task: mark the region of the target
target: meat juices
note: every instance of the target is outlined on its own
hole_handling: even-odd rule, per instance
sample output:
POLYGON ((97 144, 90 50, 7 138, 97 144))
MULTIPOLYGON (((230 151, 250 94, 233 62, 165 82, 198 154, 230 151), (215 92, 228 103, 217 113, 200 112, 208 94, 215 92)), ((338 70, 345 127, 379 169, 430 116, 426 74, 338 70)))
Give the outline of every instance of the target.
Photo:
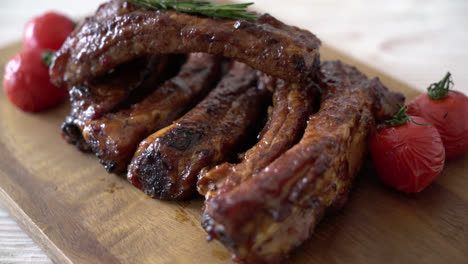
POLYGON ((236 153, 244 140, 251 132, 253 125, 258 121, 269 98, 268 91, 257 88, 257 72, 243 63, 235 62, 233 67, 217 86, 205 99, 172 125, 160 130, 141 142, 128 169, 128 180, 147 194, 154 198, 169 200, 178 200, 186 198, 195 192, 197 175, 202 168, 213 166, 224 161, 236 153))
POLYGON ((311 116, 304 135, 300 142, 284 153, 257 174, 227 191, 211 197, 205 204, 202 225, 212 238, 218 239, 233 252, 238 260, 249 263, 278 263, 293 249, 308 239, 327 208, 343 206, 355 176, 361 168, 367 149, 368 136, 372 131, 375 118, 380 120, 389 117, 398 110, 397 104, 404 104, 404 98, 401 94, 390 92, 376 79, 370 80, 355 68, 338 62, 325 62, 321 68, 321 85, 323 102, 318 113, 311 116))
POLYGON ((125 171, 140 142, 152 133, 170 124, 198 102, 215 86, 221 75, 221 58, 212 55, 200 53, 192 53, 178 75, 164 83, 142 101, 133 105, 128 109, 105 115, 98 119, 87 122, 83 132, 84 138, 98 157, 108 172, 120 173, 125 171))
POLYGON ((212 196, 228 191, 258 172, 288 149, 299 140, 303 133, 308 119, 313 110, 318 94, 318 90, 312 82, 306 85, 292 84, 263 74, 259 82, 273 90, 273 106, 270 110, 268 121, 261 133, 257 144, 246 152, 241 162, 237 164, 225 163, 218 165, 210 170, 204 168, 199 175, 199 179, 197 185, 198 192, 203 195, 208 199, 212 196))
POLYGON ((319 55, 320 40, 314 35, 308 31, 287 25, 267 14, 261 15, 254 21, 222 19, 216 19, 171 11, 156 11, 138 8, 128 3, 116 0, 106 4, 99 9, 97 18, 89 18, 77 27, 58 52, 50 70, 51 80, 58 86, 78 84, 102 74, 118 65, 136 58, 150 54, 167 54, 201 52, 219 55, 243 62, 265 73, 295 82, 307 81, 309 77, 315 75, 320 62, 319 55), (117 15, 113 16, 107 15, 106 9, 117 15), (93 41, 81 41, 87 39, 93 41))

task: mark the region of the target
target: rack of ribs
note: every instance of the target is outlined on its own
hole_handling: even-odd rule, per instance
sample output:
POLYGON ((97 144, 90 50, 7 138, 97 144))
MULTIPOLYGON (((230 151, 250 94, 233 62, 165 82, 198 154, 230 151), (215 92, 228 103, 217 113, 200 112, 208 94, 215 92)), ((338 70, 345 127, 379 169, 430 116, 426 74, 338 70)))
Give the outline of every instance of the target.
POLYGON ((259 82, 267 86, 267 89, 274 91, 273 98, 273 108, 269 108, 269 117, 267 123, 264 128, 260 133, 258 143, 246 152, 241 162, 237 164, 225 163, 218 165, 210 170, 206 168, 201 171, 198 177, 197 188, 198 192, 203 195, 208 199, 213 195, 217 195, 226 192, 253 175, 262 169, 288 149, 299 140, 303 133, 308 119, 313 110, 315 101, 318 96, 318 90, 313 82, 306 85, 288 83, 280 79, 274 78, 267 75, 262 75, 259 82))
POLYGON ((320 40, 310 32, 296 27, 286 25, 269 15, 265 14, 252 21, 241 20, 217 19, 198 16, 171 11, 154 11, 135 7, 132 4, 117 0, 106 4, 99 9, 98 15, 87 19, 77 27, 58 52, 50 69, 51 80, 58 86, 79 84, 103 74, 121 64, 139 57, 155 54, 185 54, 195 52, 201 52, 219 55, 243 62, 265 73, 295 82, 304 81, 316 73, 319 65, 319 54, 320 40), (108 12, 116 14, 111 16, 108 12))
POLYGON ((94 17, 88 18, 78 26, 57 53, 50 69, 51 80, 58 85, 71 87, 72 113, 63 131, 82 148, 92 148, 108 171, 123 172, 129 160, 127 179, 154 199, 176 200, 188 198, 196 189, 207 198, 203 210, 202 225, 211 238, 218 239, 233 252, 237 260, 249 263, 277 263, 309 237, 327 209, 341 207, 364 160, 367 150, 367 139, 374 127, 375 122, 391 116, 404 101, 404 96, 389 91, 376 79, 369 79, 355 68, 339 62, 326 62, 320 65, 320 40, 308 31, 286 25, 266 13, 251 21, 210 18, 171 11, 151 11, 120 0, 114 0, 100 6, 94 17), (196 52, 208 53, 201 55, 192 55, 178 76, 168 81, 148 96, 150 90, 164 78, 173 54, 186 54, 196 52), (230 163, 257 131, 273 92, 274 103, 268 112, 269 118, 255 145, 244 154, 239 163, 230 163), (201 99, 219 79, 219 58, 207 54, 230 58, 233 66, 209 94, 201 99), (321 91, 320 110, 313 115, 315 99, 321 91))
POLYGON ((192 53, 181 69, 178 75, 168 80, 140 102, 133 105, 128 109, 122 110, 115 113, 109 113, 98 119, 86 122, 83 132, 83 136, 87 143, 98 157, 108 172, 120 173, 125 171, 139 144, 142 140, 154 132, 169 125, 199 101, 215 86, 221 75, 221 58, 216 56, 202 53, 192 53))
POLYGON ((259 120, 269 98, 267 89, 257 89, 257 71, 242 63, 235 62, 232 68, 211 93, 200 103, 173 124, 156 132, 141 142, 128 168, 128 180, 153 198, 176 200, 187 198, 194 192, 198 173, 205 167, 210 167, 224 161, 236 153, 244 140, 251 132, 253 126, 259 120))
POLYGON ((379 120, 390 116, 397 111, 397 104, 402 104, 405 98, 400 94, 390 92, 376 79, 370 80, 355 68, 338 62, 326 62, 322 65, 320 86, 323 92, 321 106, 318 113, 310 116, 306 130, 300 142, 295 145, 259 172, 226 191, 212 196, 205 204, 202 225, 212 238, 218 239, 235 254, 237 259, 249 263, 275 263, 280 261, 294 248, 310 237, 316 225, 328 207, 340 207, 344 202, 351 187, 354 178, 362 166, 367 150, 367 139, 374 126, 375 118, 379 120))

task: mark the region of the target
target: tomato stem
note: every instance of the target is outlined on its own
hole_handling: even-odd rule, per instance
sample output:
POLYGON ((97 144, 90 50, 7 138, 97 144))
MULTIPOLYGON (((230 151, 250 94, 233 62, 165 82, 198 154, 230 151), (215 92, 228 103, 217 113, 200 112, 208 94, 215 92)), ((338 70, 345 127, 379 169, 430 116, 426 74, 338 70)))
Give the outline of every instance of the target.
POLYGON ((42 54, 42 60, 44 64, 49 68, 52 63, 53 59, 55 55, 55 52, 51 50, 45 50, 42 54))
POLYGON ((409 121, 409 117, 406 112, 408 108, 407 106, 400 107, 402 106, 398 105, 400 108, 398 112, 389 120, 387 120, 384 122, 384 126, 390 126, 395 127, 400 126, 404 124, 409 121))
POLYGON ((401 107, 403 106, 398 105, 398 107, 400 107, 399 111, 390 119, 385 121, 383 124, 383 126, 387 126, 396 127, 403 125, 408 122, 411 122, 418 125, 431 125, 429 124, 423 124, 415 122, 412 117, 407 114, 408 107, 406 106, 401 107))
POLYGON ((447 72, 444 78, 438 82, 434 83, 433 83, 427 88, 428 94, 428 95, 431 99, 436 100, 444 99, 447 95, 451 87, 454 84, 451 77, 451 73, 447 72))

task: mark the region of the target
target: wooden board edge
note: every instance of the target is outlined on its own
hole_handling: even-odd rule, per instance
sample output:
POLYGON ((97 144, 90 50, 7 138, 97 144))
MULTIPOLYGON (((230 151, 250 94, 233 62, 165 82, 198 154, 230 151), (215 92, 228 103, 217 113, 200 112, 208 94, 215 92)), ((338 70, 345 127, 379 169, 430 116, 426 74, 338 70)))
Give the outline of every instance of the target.
MULTIPOLYGON (((8 194, 4 189, 0 187, 0 203, 6 210, 9 214, 16 222, 19 226, 44 252, 54 263, 73 263, 48 237, 34 222, 12 198, 8 194)), ((2 175, 3 173, 1 170, 0 172, 2 175)))
MULTIPOLYGON (((0 203, 23 231, 33 240, 54 263, 72 263, 71 261, 49 238, 36 224, 30 217, 7 192, 0 184, 0 203)), ((0 60, 6 64, 10 58, 6 58, 5 55, 12 56, 11 54, 18 52, 22 49, 22 45, 20 41, 19 41, 6 45, 0 46, 0 60)), ((7 172, 1 169, 0 170, 0 178, 5 178, 7 172)), ((2 68, 0 72, 3 78, 4 69, 2 68)))

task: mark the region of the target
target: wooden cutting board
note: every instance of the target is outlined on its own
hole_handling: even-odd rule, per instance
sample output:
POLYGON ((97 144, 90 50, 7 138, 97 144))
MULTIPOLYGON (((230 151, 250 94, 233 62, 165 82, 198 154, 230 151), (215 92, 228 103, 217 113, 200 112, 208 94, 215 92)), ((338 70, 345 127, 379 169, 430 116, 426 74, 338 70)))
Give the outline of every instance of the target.
MULTIPOLYGON (((28 114, 20 111, 9 103, 4 93, 0 91, 0 200, 22 227, 56 263, 231 263, 230 253, 218 242, 205 242, 206 234, 200 225, 202 198, 184 202, 164 202, 150 199, 121 177, 107 174, 94 155, 81 153, 62 139, 60 135, 60 126, 70 107, 66 104, 54 110, 38 114, 28 114)), ((447 162, 445 170, 430 187, 418 195, 404 195, 382 185, 375 174, 369 161, 359 176, 347 204, 341 212, 326 217, 319 226, 311 239, 292 253, 290 263, 468 263, 468 154, 460 158, 447 162)), ((370 76, 378 76, 392 90, 403 92, 410 101, 418 92, 404 84, 325 46, 321 49, 322 59, 339 59, 357 66, 370 76)), ((0 68, 2 77, 5 62, 21 49, 17 43, 0 51, 0 68)))

